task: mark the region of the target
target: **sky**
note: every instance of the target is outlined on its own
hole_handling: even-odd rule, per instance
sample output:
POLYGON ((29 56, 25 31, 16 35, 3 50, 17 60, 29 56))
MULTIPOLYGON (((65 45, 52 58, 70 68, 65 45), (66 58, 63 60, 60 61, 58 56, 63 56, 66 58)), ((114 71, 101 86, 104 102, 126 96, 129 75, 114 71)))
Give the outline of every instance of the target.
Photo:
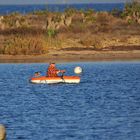
POLYGON ((129 2, 132 0, 0 0, 0 4, 54 4, 58 3, 56 4, 72 3, 116 3, 125 2, 129 2))

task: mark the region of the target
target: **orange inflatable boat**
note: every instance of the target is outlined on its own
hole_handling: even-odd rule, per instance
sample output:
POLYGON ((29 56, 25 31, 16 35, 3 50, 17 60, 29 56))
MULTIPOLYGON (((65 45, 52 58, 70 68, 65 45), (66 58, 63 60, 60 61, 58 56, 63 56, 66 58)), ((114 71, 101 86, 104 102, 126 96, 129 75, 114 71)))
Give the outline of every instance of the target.
POLYGON ((80 77, 78 76, 67 76, 53 77, 39 76, 41 77, 32 77, 30 80, 31 83, 39 84, 43 83, 43 84, 47 83, 48 84, 63 83, 80 83, 80 77))

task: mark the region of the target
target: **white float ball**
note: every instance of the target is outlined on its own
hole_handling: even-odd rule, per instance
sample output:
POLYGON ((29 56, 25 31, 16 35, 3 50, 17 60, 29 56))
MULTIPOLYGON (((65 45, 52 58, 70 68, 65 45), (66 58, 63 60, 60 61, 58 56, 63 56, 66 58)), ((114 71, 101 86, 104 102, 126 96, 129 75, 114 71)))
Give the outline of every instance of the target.
POLYGON ((78 74, 82 73, 82 68, 78 66, 79 67, 75 67, 74 71, 77 75, 78 74))

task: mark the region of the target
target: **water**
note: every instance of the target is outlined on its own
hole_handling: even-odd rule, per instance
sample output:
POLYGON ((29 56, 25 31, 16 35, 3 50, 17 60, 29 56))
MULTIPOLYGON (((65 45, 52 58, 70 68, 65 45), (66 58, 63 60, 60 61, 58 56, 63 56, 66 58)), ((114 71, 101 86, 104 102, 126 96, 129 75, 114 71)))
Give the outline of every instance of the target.
POLYGON ((61 69, 66 69, 68 75, 73 75, 73 70, 75 66, 81 66, 84 70, 81 79, 81 83, 76 85, 72 84, 71 85, 65 84, 48 85, 46 84, 42 85, 32 84, 28 82, 29 77, 36 71, 40 71, 45 72, 47 65, 45 64, 0 64, 0 122, 6 126, 7 130, 7 140, 79 140, 140 140, 140 68, 140 62, 96 62, 92 63, 80 63, 58 64, 57 67, 61 69))
POLYGON ((15 12, 18 12, 23 14, 31 12, 38 10, 43 10, 56 11, 63 12, 65 9, 70 8, 75 8, 79 10, 82 9, 84 10, 89 9, 93 9, 97 11, 110 11, 114 9, 115 8, 120 9, 118 10, 123 10, 124 6, 124 3, 104 3, 100 4, 68 4, 70 5, 66 4, 55 4, 51 5, 53 4, 43 5, 0 5, 0 14, 7 14, 15 12))

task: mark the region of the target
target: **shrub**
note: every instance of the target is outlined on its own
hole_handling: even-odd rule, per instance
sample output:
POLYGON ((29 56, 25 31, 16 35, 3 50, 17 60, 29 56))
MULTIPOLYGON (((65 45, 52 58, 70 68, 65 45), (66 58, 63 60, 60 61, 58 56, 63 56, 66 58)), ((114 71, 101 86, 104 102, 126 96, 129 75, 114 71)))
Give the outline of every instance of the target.
POLYGON ((116 8, 114 8, 111 12, 111 14, 115 17, 121 17, 122 11, 116 8))
POLYGON ((7 17, 6 15, 3 21, 4 23, 10 27, 11 27, 15 26, 16 22, 16 18, 15 17, 13 18, 12 16, 8 15, 7 17))
POLYGON ((1 53, 13 55, 22 54, 26 55, 37 54, 42 54, 47 52, 45 39, 44 38, 43 36, 33 36, 35 37, 31 36, 12 36, 7 40, 5 41, 4 46, 3 53, 1 50, 1 53))
POLYGON ((85 20, 87 22, 91 22, 92 23, 96 22, 96 18, 94 13, 95 13, 93 9, 88 9, 88 10, 84 12, 85 20))
POLYGON ((92 16, 91 17, 87 17, 86 19, 86 23, 87 22, 95 23, 96 21, 96 17, 92 16))
POLYGON ((4 46, 2 45, 0 45, 0 54, 4 54, 4 46))
POLYGON ((73 8, 68 8, 64 11, 66 15, 67 16, 69 16, 67 17, 74 15, 72 14, 76 14, 78 12, 77 9, 73 8))
POLYGON ((94 11, 93 9, 89 9, 84 12, 85 17, 88 17, 93 15, 94 11))
POLYGON ((100 32, 104 32, 105 33, 110 31, 111 30, 111 26, 110 26, 107 24, 101 24, 98 28, 99 33, 100 32))
POLYGON ((48 37, 55 37, 56 35, 56 31, 52 29, 48 29, 47 32, 48 37))
POLYGON ((108 13, 104 12, 100 12, 99 14, 98 12, 97 21, 97 22, 101 24, 101 25, 105 25, 109 23, 111 19, 108 13))
POLYGON ((62 48, 62 42, 64 42, 60 40, 62 39, 54 38, 46 38, 46 48, 50 50, 59 49, 61 46, 62 48))
POLYGON ((122 18, 124 18, 128 16, 140 16, 140 3, 134 2, 132 3, 127 3, 125 6, 123 13, 121 15, 122 18))
POLYGON ((62 21, 61 20, 61 16, 58 12, 52 19, 55 23, 58 22, 62 21))
POLYGON ((81 44, 85 46, 90 47, 92 46, 94 50, 101 50, 103 47, 102 40, 100 38, 93 36, 95 37, 92 37, 88 38, 90 37, 84 38, 85 39, 81 40, 81 44))
POLYGON ((134 20, 132 19, 128 19, 128 24, 133 24, 134 22, 134 20))
POLYGON ((3 35, 38 35, 45 34, 45 30, 37 28, 29 27, 21 27, 19 28, 13 28, 2 30, 0 30, 0 34, 3 35))
POLYGON ((76 34, 77 33, 78 33, 86 32, 86 25, 80 22, 77 22, 73 23, 70 27, 70 31, 76 34))

